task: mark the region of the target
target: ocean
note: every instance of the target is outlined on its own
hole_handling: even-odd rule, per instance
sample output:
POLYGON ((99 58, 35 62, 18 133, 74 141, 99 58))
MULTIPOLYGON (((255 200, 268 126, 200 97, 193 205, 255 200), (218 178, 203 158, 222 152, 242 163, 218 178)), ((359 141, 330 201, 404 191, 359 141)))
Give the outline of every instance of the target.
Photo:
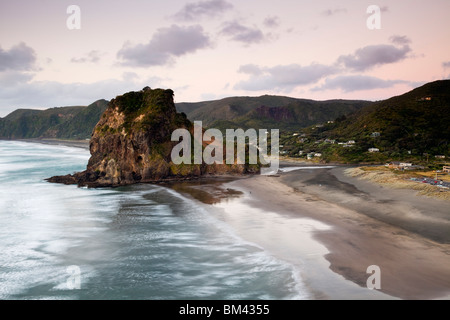
POLYGON ((140 299, 162 300, 197 299, 239 300, 256 299, 271 300, 308 299, 312 296, 302 279, 299 267, 276 258, 263 248, 238 236, 234 229, 212 209, 166 187, 148 184, 136 185, 118 188, 92 189, 47 183, 44 178, 85 170, 90 153, 85 149, 11 141, 0 141, 0 299, 80 300, 101 299, 113 300, 140 299))

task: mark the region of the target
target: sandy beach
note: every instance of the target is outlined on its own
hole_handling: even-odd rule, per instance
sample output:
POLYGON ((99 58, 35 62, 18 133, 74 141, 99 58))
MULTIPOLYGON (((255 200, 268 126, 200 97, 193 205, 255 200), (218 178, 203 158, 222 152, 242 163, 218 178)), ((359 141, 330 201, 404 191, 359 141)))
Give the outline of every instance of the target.
MULTIPOLYGON (((192 188, 178 189, 224 212, 219 217, 233 227, 240 236, 263 247, 276 257, 297 265, 303 270, 302 275, 306 285, 314 292, 312 299, 448 299, 450 294, 450 213, 448 202, 415 195, 414 191, 389 189, 344 175, 345 166, 325 169, 306 169, 287 172, 276 176, 255 176, 217 184, 203 183, 192 188), (381 270, 381 290, 368 290, 366 283, 368 278, 367 267, 377 265, 381 270), (214 201, 204 201, 204 193, 219 194, 219 188, 233 195, 230 199, 225 195, 214 201), (195 194, 194 190, 203 190, 195 194)), ((290 166, 299 164, 284 164, 290 166)))
MULTIPOLYGON (((297 266, 301 272, 301 277, 311 293, 310 299, 450 299, 450 202, 417 195, 415 190, 393 189, 345 175, 346 166, 320 166, 296 162, 285 162, 281 163, 285 172, 275 176, 218 176, 191 181, 162 184, 197 200, 218 218, 227 223, 240 237, 261 247, 275 257, 297 266), (369 275, 366 271, 372 264, 381 268, 381 290, 368 290, 366 284, 369 275)), ((63 145, 88 149, 88 141, 42 140, 28 140, 27 142, 63 145)))

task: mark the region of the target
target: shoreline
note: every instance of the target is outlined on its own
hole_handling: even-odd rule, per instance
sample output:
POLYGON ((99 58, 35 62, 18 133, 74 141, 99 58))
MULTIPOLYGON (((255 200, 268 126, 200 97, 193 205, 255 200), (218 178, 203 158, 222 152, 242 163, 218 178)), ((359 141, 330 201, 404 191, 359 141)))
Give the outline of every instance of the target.
POLYGON ((262 248, 272 256, 293 266, 301 276, 301 283, 309 293, 309 299, 314 300, 358 300, 362 299, 373 300, 391 300, 396 298, 377 291, 372 291, 361 287, 329 269, 330 264, 324 257, 330 252, 324 245, 315 239, 315 232, 329 232, 333 227, 314 219, 293 215, 288 212, 281 212, 263 200, 259 199, 254 190, 249 188, 248 184, 252 185, 257 178, 278 179, 275 177, 252 176, 248 177, 224 177, 218 180, 212 178, 208 181, 199 181, 194 184, 190 183, 176 183, 167 186, 196 201, 214 216, 232 228, 239 237, 262 248))
POLYGON ((281 178, 257 176, 252 179, 237 181, 228 185, 246 190, 250 195, 248 205, 268 211, 272 211, 291 219, 300 217, 313 219, 330 226, 331 230, 314 230, 313 237, 325 246, 330 251, 324 256, 329 263, 332 271, 365 288, 368 276, 366 272, 368 266, 379 265, 382 273, 382 292, 402 299, 433 299, 448 298, 450 293, 450 217, 448 211, 448 203, 413 195, 407 190, 393 190, 377 186, 365 181, 360 181, 344 174, 345 166, 332 169, 299 170, 279 175, 281 178), (427 211, 428 205, 432 208, 432 214, 427 211))
POLYGON ((54 139, 4 139, 0 139, 3 141, 14 141, 31 143, 35 143, 49 145, 63 146, 70 147, 81 148, 87 150, 89 150, 89 143, 91 143, 87 140, 76 140, 54 139))
MULTIPOLYGON (((253 187, 254 180, 251 178, 226 184, 226 187, 234 188, 244 193, 242 198, 224 203, 219 203, 216 207, 225 212, 222 219, 233 228, 240 237, 263 248, 276 258, 289 263, 299 271, 304 285, 310 293, 310 299, 317 300, 391 300, 396 298, 378 291, 368 290, 351 281, 346 280, 343 276, 330 270, 330 262, 325 258, 331 252, 327 245, 315 238, 317 233, 332 233, 336 227, 309 216, 291 212, 281 207, 277 201, 285 201, 288 190, 284 188, 276 190, 270 185, 270 193, 276 191, 273 198, 267 198, 264 193, 264 200, 260 198, 259 190, 253 187)), ((277 177, 266 177, 273 180, 278 179, 277 177)), ((264 184, 271 184, 267 180, 264 184)))
MULTIPOLYGON (((215 209, 222 210, 221 218, 233 227, 240 237, 262 246, 274 256, 298 266, 302 269, 305 283, 310 289, 316 299, 450 299, 450 215, 447 211, 447 202, 432 200, 423 196, 416 196, 409 190, 393 190, 345 175, 346 165, 325 169, 319 168, 290 171, 272 177, 264 176, 247 177, 224 183, 216 182, 215 189, 234 190, 243 194, 229 198, 225 195, 216 201, 209 204, 187 190, 179 190, 215 209), (365 283, 370 275, 365 272, 372 265, 378 265, 381 269, 381 290, 368 290, 365 283), (244 224, 241 219, 247 219, 244 224)), ((206 193, 212 188, 204 185, 196 187, 206 193)))

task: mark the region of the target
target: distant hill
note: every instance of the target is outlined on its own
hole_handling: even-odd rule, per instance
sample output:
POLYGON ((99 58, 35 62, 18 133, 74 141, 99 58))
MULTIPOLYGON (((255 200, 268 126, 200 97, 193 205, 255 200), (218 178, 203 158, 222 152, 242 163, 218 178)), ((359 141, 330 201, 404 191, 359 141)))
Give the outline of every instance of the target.
POLYGON ((62 139, 87 139, 91 137, 92 131, 103 113, 106 109, 108 101, 104 100, 99 100, 86 107, 81 106, 52 108, 45 110, 38 110, 20 109, 13 112, 4 118, 0 118, 0 138, 7 139, 55 138, 62 139))
MULTIPOLYGON (((315 124, 335 119, 340 116, 352 113, 372 103, 365 101, 348 101, 344 100, 318 101, 266 95, 259 97, 232 97, 219 100, 194 103, 176 103, 177 112, 184 112, 191 121, 203 121, 203 125, 220 129, 233 128, 259 128, 289 130, 297 130, 315 124)), ((46 110, 38 110, 20 109, 13 112, 4 118, 0 118, 0 138, 7 139, 48 138, 71 139, 89 139, 93 129, 106 109, 108 101, 100 100, 86 107, 79 106, 54 108, 46 110)))
POLYGON ((327 124, 322 127, 306 129, 307 137, 301 141, 309 141, 296 146, 298 150, 321 152, 325 160, 356 162, 393 160, 397 159, 420 158, 425 154, 429 154, 432 158, 436 155, 450 156, 450 80, 443 80, 430 83, 402 95, 374 103, 365 107, 350 115, 341 117, 333 124, 327 124), (346 142, 354 139, 357 143, 350 147, 337 146, 337 141, 346 142), (368 148, 379 149, 379 152, 369 153, 368 148), (336 144, 329 144, 330 140, 336 140, 336 144))
POLYGON ((371 102, 365 101, 340 100, 318 101, 292 98, 280 96, 272 96, 267 95, 259 97, 232 97, 213 101, 194 103, 179 103, 176 105, 178 112, 184 112, 191 121, 203 121, 203 125, 220 129, 241 127, 245 129, 250 128, 259 128, 289 130, 296 130, 327 121, 333 120, 343 115, 347 115, 371 104, 371 102))
POLYGON ((266 95, 259 97, 231 97, 219 100, 194 103, 177 103, 176 107, 179 112, 184 112, 190 120, 203 121, 204 125, 209 126, 218 120, 231 121, 235 120, 237 117, 242 116, 255 109, 262 106, 281 107, 297 101, 297 99, 287 97, 271 96, 266 95))

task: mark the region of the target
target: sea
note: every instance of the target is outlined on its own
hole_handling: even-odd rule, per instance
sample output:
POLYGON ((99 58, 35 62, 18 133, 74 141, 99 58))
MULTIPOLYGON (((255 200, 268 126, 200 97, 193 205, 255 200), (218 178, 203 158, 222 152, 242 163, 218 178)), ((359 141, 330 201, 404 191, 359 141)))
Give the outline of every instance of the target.
POLYGON ((87 149, 13 141, 0 141, 0 299, 5 300, 186 300, 294 300, 311 298, 311 293, 305 285, 299 267, 277 258, 260 246, 244 239, 212 208, 164 186, 145 184, 116 188, 91 189, 48 183, 45 178, 84 170, 90 155, 87 149))

